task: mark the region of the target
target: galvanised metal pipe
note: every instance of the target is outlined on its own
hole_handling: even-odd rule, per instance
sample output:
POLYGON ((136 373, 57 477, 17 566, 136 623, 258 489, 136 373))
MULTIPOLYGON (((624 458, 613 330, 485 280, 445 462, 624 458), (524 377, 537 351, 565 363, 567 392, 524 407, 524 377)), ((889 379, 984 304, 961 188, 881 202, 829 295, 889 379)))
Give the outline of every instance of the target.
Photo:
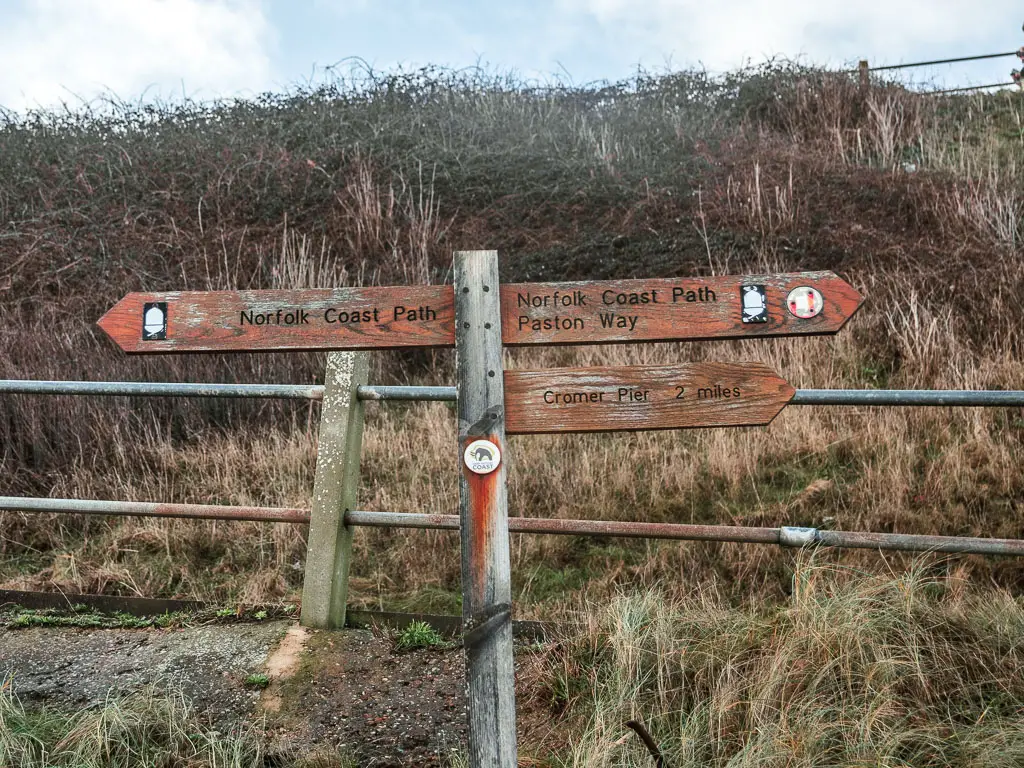
MULTIPOLYGON (((0 394, 94 395, 107 396, 185 396, 208 397, 248 397, 322 400, 323 385, 311 385, 121 382, 0 380, 0 394)), ((839 389, 798 389, 789 405, 913 406, 1024 407, 1024 391, 960 390, 861 390, 839 389)), ((451 386, 403 386, 363 385, 358 388, 358 399, 365 401, 456 401, 457 389, 451 386)))
POLYGON ((0 394, 88 395, 111 396, 179 396, 202 397, 242 397, 321 400, 323 396, 323 385, 251 384, 195 383, 139 382, 62 381, 0 380, 0 394))
POLYGON ((146 502, 125 502, 98 500, 61 499, 0 496, 0 511, 14 511, 48 513, 60 513, 196 519, 235 520, 269 522, 309 523, 310 511, 301 509, 189 504, 177 504, 146 502))
MULTIPOLYGON (((797 390, 789 405, 843 405, 888 406, 960 406, 1011 407, 1024 406, 1024 391, 952 390, 891 390, 804 389, 797 390)), ((359 387, 358 393, 360 400, 410 400, 455 401, 457 397, 456 387, 380 386, 368 385, 359 387)))
POLYGON ((958 406, 1013 407, 1024 406, 1024 391, 962 390, 890 390, 798 389, 788 405, 849 405, 872 406, 958 406))
MULTIPOLYGON (((1016 540, 885 533, 868 533, 820 530, 813 528, 782 527, 777 528, 651 523, 614 521, 525 518, 509 518, 509 531, 516 533, 605 536, 614 537, 683 540, 697 540, 773 544, 789 547, 803 547, 817 544, 841 548, 863 548, 906 551, 932 551, 968 554, 1007 555, 1024 556, 1024 541, 1016 540)), ((345 516, 346 524, 354 526, 459 530, 459 518, 455 515, 358 511, 350 511, 345 516)))
POLYGON ((448 401, 455 402, 457 398, 457 389, 453 386, 396 386, 362 385, 357 388, 357 395, 360 400, 385 401, 391 400, 406 401, 448 401))
MULTIPOLYGON (((869 71, 881 71, 939 65, 953 63, 1010 57, 1018 55, 1017 51, 952 58, 892 65, 874 66, 869 67, 869 71)), ((859 70, 849 70, 850 73, 854 73, 859 72, 859 70)))
POLYGON ((826 546, 911 551, 937 551, 937 552, 1019 556, 1024 555, 1024 541, 1008 539, 995 539, 971 537, 951 537, 928 535, 836 531, 819 531, 815 535, 815 542, 826 546))
POLYGON ((458 515, 434 513, 407 513, 351 510, 345 513, 344 520, 346 525, 366 527, 379 527, 383 528, 392 527, 451 530, 456 531, 460 529, 460 520, 458 515))

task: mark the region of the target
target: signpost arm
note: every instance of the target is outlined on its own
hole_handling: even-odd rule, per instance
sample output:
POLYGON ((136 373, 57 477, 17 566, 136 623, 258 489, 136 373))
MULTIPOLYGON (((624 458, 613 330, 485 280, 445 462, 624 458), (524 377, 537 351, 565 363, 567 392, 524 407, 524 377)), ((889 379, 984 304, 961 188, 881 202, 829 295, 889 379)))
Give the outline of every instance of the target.
POLYGON ((464 634, 468 691, 470 765, 474 768, 515 768, 517 761, 511 610, 510 558, 507 519, 504 406, 500 300, 497 251, 455 252, 454 273, 459 434, 461 543, 464 634), (487 440, 496 445, 502 457, 496 469, 482 475, 471 471, 463 457, 468 445, 477 440, 487 440))
POLYGON ((327 360, 311 518, 309 528, 302 600, 301 625, 318 628, 341 629, 345 622, 349 566, 351 557, 352 530, 344 524, 344 515, 356 504, 363 425, 363 406, 357 395, 357 387, 368 382, 368 356, 364 353, 329 353, 327 360))

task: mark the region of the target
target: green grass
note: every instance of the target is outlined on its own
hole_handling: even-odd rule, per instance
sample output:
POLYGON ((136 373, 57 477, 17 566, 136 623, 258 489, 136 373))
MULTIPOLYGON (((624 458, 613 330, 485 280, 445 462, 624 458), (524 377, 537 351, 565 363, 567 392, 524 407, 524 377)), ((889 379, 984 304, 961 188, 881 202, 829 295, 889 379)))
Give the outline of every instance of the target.
POLYGON ((245 678, 243 682, 246 687, 261 689, 268 687, 271 681, 269 676, 264 673, 252 673, 245 678))
POLYGON ((179 611, 150 616, 139 616, 124 612, 107 613, 95 611, 84 605, 73 606, 68 609, 34 609, 16 608, 0 611, 0 626, 15 630, 33 627, 71 627, 89 629, 133 629, 181 627, 209 621, 257 621, 286 618, 294 615, 295 607, 292 603, 268 608, 208 608, 194 612, 179 611))
POLYGON ((395 647, 401 651, 408 651, 435 648, 448 645, 444 639, 434 628, 424 621, 415 620, 398 632, 395 638, 395 647))
MULTIPOLYGON (((389 595, 387 602, 383 605, 383 609, 401 612, 426 613, 449 615, 460 615, 462 610, 462 596, 458 585, 454 585, 449 588, 428 584, 393 596, 389 595)), ((367 600, 365 603, 368 608, 377 608, 382 606, 378 602, 367 600)))
POLYGON ((114 628, 131 629, 137 628, 182 626, 195 618, 193 614, 178 612, 146 617, 120 612, 109 614, 92 611, 82 606, 83 610, 69 611, 50 609, 17 609, 10 612, 0 613, 0 624, 10 629, 22 629, 32 627, 52 627, 103 628, 110 629, 114 628))

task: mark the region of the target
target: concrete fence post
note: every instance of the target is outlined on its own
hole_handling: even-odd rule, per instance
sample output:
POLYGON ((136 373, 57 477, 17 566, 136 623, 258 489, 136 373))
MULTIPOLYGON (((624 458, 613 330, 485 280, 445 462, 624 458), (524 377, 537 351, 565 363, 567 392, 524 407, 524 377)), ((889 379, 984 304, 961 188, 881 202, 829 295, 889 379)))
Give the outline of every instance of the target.
POLYGON ((351 555, 352 530, 345 525, 344 515, 356 505, 363 426, 363 406, 357 396, 357 388, 368 381, 368 358, 367 353, 329 353, 327 360, 310 524, 309 528, 300 620, 302 625, 316 628, 341 629, 345 623, 349 570, 351 555))

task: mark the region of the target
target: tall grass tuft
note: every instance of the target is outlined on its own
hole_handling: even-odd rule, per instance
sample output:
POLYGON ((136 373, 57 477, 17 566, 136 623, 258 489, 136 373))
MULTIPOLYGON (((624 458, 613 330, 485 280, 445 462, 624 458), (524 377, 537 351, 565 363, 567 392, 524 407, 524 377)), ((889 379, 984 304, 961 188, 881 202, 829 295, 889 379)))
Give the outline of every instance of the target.
POLYGON ((715 766, 731 768, 785 766, 1016 766, 1024 762, 1024 606, 1010 595, 969 589, 956 575, 919 567, 897 576, 872 576, 804 560, 794 573, 791 598, 781 605, 732 607, 710 588, 673 600, 656 591, 622 596, 605 606, 588 606, 599 618, 581 619, 580 630, 552 653, 548 690, 556 703, 568 700, 573 716, 583 712, 582 736, 572 745, 568 766, 650 766, 650 757, 625 728, 625 720, 640 719, 653 732, 672 768, 715 766))
POLYGON ((352 768, 353 764, 343 754, 285 755, 268 752, 262 732, 256 724, 244 722, 235 723, 226 734, 203 720, 183 694, 158 690, 152 686, 132 695, 110 696, 102 705, 72 714, 52 707, 26 707, 15 694, 12 680, 8 678, 0 688, 0 764, 12 768, 134 768, 138 766, 155 766, 199 768, 263 768, 267 765, 289 765, 295 768, 352 768))

